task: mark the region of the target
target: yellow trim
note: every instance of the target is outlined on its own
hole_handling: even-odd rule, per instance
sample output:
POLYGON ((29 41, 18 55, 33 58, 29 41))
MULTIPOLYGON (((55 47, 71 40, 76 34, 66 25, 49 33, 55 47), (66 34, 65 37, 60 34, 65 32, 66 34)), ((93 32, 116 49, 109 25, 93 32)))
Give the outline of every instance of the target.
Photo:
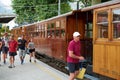
POLYGON ((51 76, 55 78, 55 80, 62 80, 62 79, 52 72, 47 69, 43 66, 39 64, 39 65, 35 63, 34 63, 39 69, 45 72, 51 76))

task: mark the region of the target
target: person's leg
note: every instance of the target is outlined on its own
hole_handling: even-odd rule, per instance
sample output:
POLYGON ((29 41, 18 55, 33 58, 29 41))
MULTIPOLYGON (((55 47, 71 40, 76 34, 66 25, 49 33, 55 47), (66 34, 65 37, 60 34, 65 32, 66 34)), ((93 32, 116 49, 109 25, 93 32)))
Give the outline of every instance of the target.
POLYGON ((10 65, 7 67, 12 68, 12 56, 10 54, 10 65))
POLYGON ((33 51, 32 54, 33 54, 34 62, 36 63, 35 51, 33 51))
POLYGON ((79 73, 80 66, 79 63, 76 63, 75 66, 75 78, 79 73))
POLYGON ((70 72, 69 80, 74 80, 75 78, 75 64, 73 63, 68 63, 69 72, 70 72))
POLYGON ((75 73, 70 73, 69 80, 74 80, 75 76, 75 73))
POLYGON ((33 50, 29 49, 29 53, 30 59, 29 61, 31 62, 32 55, 32 51, 33 50))
POLYGON ((23 53, 21 49, 19 49, 19 55, 21 63, 22 65, 23 63, 23 53))
POLYGON ((1 50, 0 52, 0 67, 1 65, 1 50))
POLYGON ((30 60, 29 61, 31 62, 32 55, 31 51, 29 55, 30 55, 30 60))
POLYGON ((23 60, 25 58, 26 54, 26 50, 23 50, 23 60))
POLYGON ((3 52, 3 63, 6 64, 6 54, 7 53, 3 52))
POLYGON ((14 63, 15 59, 15 55, 13 55, 12 58, 12 67, 15 67, 14 63))

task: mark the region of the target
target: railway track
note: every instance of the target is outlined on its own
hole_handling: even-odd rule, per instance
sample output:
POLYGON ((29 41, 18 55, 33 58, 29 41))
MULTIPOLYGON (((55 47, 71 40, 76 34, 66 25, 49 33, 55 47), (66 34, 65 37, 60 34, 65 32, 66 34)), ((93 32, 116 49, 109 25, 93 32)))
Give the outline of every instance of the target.
POLYGON ((49 65, 50 66, 51 66, 56 69, 66 74, 69 74, 68 70, 64 67, 66 67, 66 63, 63 62, 55 59, 56 58, 51 58, 43 54, 43 55, 38 53, 37 51, 36 56, 36 58, 41 61, 49 65))

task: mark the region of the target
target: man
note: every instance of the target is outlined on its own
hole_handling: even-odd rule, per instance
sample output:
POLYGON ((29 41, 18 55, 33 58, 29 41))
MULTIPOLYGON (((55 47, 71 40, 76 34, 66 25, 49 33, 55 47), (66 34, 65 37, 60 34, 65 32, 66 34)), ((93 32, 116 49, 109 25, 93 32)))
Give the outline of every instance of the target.
POLYGON ((18 47, 17 41, 14 40, 14 35, 11 35, 10 37, 9 46, 9 50, 10 62, 10 66, 7 67, 11 68, 15 67, 14 64, 15 59, 15 55, 17 55, 16 50, 17 52, 17 45, 18 47))
POLYGON ((68 54, 67 58, 67 62, 70 74, 69 80, 74 80, 78 74, 79 72, 79 62, 80 60, 84 60, 84 57, 81 56, 81 50, 80 37, 80 33, 78 32, 74 32, 73 35, 73 40, 71 41, 70 42, 68 46, 68 51, 67 49, 68 54))
MULTIPOLYGON (((0 37, 0 63, 1 61, 1 57, 2 45, 2 39, 0 37)), ((1 67, 1 63, 0 65, 1 67)))
POLYGON ((18 50, 21 62, 21 64, 23 64, 25 55, 26 53, 25 54, 26 44, 27 42, 24 38, 24 34, 23 36, 22 34, 21 39, 18 40, 18 50))
POLYGON ((8 33, 5 33, 2 41, 2 47, 3 59, 3 63, 6 64, 6 60, 8 51, 8 44, 9 38, 8 37, 8 33))

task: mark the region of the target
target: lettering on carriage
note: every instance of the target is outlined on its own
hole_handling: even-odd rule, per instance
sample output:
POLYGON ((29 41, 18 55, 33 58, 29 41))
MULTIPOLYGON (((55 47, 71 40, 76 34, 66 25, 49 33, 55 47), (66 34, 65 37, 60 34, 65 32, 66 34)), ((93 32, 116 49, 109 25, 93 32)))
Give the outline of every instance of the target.
POLYGON ((115 75, 120 76, 120 73, 115 71, 111 71, 112 75, 115 75))
POLYGON ((101 71, 105 73, 109 73, 113 75, 120 76, 120 72, 112 71, 104 68, 100 68, 100 72, 101 71))
POLYGON ((100 72, 101 71, 105 73, 109 73, 109 70, 104 68, 100 68, 100 72))

